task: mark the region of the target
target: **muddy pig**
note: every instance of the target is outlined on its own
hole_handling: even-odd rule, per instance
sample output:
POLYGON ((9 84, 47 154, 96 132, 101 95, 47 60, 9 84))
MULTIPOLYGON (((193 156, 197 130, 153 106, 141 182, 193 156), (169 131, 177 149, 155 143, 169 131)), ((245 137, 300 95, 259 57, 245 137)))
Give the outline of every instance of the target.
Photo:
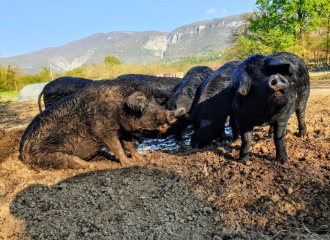
MULTIPOLYGON (((225 128, 225 124, 226 120, 230 114, 233 94, 234 92, 231 86, 232 74, 242 61, 232 61, 225 64, 214 72, 213 74, 204 81, 198 90, 196 97, 196 102, 194 105, 192 112, 189 117, 189 121, 195 130, 191 138, 191 146, 200 148, 206 146, 213 140, 219 138, 222 142, 225 128)), ((233 139, 238 138, 236 124, 230 123, 233 131, 233 139)))
POLYGON ((137 133, 141 134, 145 131, 156 131, 165 132, 174 121, 180 116, 186 112, 183 108, 169 111, 155 103, 153 95, 153 90, 145 81, 123 80, 106 80, 93 82, 88 86, 71 95, 60 100, 35 117, 29 125, 22 137, 20 144, 20 157, 23 162, 38 165, 42 167, 68 168, 82 168, 92 166, 87 160, 92 158, 101 151, 102 147, 106 147, 111 150, 124 166, 132 164, 128 159, 119 140, 123 140, 124 145, 130 152, 133 158, 139 160, 139 155, 134 147, 130 137, 137 133))
POLYGON ((40 112, 42 112, 41 102, 41 98, 43 94, 43 96, 45 108, 47 108, 59 100, 64 97, 72 94, 76 92, 80 89, 94 81, 88 79, 65 76, 66 77, 61 77, 54 80, 48 83, 43 89, 38 98, 38 104, 40 112))
POLYGON ((233 86, 235 93, 232 106, 234 116, 238 125, 242 139, 242 144, 240 152, 240 162, 246 162, 249 157, 249 151, 251 144, 252 134, 254 126, 263 126, 270 125, 274 130, 274 140, 276 148, 276 161, 283 163, 287 162, 287 158, 285 138, 287 123, 292 113, 296 111, 299 127, 299 132, 301 136, 306 136, 305 111, 310 89, 310 83, 308 71, 306 66, 302 59, 292 53, 284 52, 272 54, 268 56, 260 55, 253 55, 244 60, 235 71, 233 75, 233 86))
POLYGON ((156 98, 156 102, 162 105, 164 105, 173 95, 172 89, 181 81, 181 78, 171 77, 160 77, 148 75, 136 74, 126 74, 118 77, 117 76, 117 80, 123 79, 138 80, 142 80, 148 83, 154 90, 155 98, 156 98))

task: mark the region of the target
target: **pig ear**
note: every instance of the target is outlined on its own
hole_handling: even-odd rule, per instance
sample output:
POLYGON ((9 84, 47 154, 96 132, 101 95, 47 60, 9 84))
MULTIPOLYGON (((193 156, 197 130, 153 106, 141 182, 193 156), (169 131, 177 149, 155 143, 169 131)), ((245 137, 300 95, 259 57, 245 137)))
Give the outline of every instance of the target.
POLYGON ((252 81, 251 77, 250 77, 246 71, 240 68, 238 68, 233 72, 232 86, 235 90, 241 94, 241 95, 246 96, 250 89, 252 81))
POLYGON ((146 97, 143 93, 139 92, 135 92, 129 96, 126 100, 126 103, 129 108, 134 111, 139 111, 143 112, 148 106, 148 101, 146 97))
POLYGON ((270 58, 267 62, 267 66, 270 70, 272 75, 273 74, 279 73, 283 75, 291 75, 290 70, 290 63, 283 62, 283 61, 277 58, 270 58))

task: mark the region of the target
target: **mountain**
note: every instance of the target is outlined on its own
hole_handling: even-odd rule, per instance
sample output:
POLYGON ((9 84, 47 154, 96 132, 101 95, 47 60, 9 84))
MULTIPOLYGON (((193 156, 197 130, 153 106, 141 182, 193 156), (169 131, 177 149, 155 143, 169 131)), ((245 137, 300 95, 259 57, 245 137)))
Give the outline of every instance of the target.
POLYGON ((40 72, 42 66, 47 66, 51 64, 52 70, 61 72, 71 70, 81 66, 86 63, 90 64, 104 61, 105 56, 116 56, 123 64, 134 63, 144 64, 162 60, 170 60, 181 59, 189 56, 204 55, 224 49, 230 45, 230 38, 233 32, 238 28, 243 26, 245 22, 242 18, 241 14, 232 16, 205 21, 197 22, 180 27, 169 33, 153 31, 137 32, 123 32, 97 33, 85 38, 71 42, 65 45, 58 47, 45 48, 28 54, 24 54, 12 57, 0 58, 0 65, 18 64, 21 69, 27 74, 34 74, 40 72))

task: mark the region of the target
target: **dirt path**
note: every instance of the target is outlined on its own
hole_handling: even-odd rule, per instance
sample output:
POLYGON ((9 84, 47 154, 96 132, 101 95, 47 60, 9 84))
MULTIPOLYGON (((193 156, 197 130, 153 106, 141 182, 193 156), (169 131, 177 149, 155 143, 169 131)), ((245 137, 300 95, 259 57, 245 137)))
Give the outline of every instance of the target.
POLYGON ((275 150, 273 141, 266 137, 269 128, 255 128, 250 160, 246 166, 236 162, 239 152, 240 140, 233 143, 217 143, 200 150, 182 150, 168 153, 159 151, 150 152, 144 156, 144 164, 132 168, 122 169, 117 162, 108 169, 78 170, 42 170, 21 163, 18 158, 18 147, 21 136, 27 125, 38 112, 37 102, 12 103, 0 106, 0 239, 219 239, 330 239, 330 89, 313 89, 309 100, 306 118, 308 129, 308 139, 297 138, 298 127, 295 115, 290 119, 288 127, 289 131, 286 137, 289 163, 284 165, 274 162, 275 150), (153 198, 177 173, 182 177, 165 196, 160 198, 153 198))

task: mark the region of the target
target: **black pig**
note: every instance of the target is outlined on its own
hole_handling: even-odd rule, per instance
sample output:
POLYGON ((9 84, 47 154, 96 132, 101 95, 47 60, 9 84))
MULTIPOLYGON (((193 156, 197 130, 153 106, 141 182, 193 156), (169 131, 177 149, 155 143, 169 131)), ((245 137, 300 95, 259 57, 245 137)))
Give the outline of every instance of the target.
MULTIPOLYGON (((183 107, 189 112, 193 105, 197 90, 202 83, 206 79, 213 73, 212 69, 206 66, 198 66, 190 69, 185 75, 180 82, 176 85, 172 91, 174 92, 173 96, 169 98, 169 99, 166 103, 166 108, 170 110, 177 109, 175 108, 183 107)), ((188 118, 189 114, 186 114, 180 117, 176 123, 172 125, 170 129, 161 137, 163 137, 174 134, 177 140, 182 140, 182 133, 188 124, 188 118)))
POLYGON ((126 155, 119 140, 123 140, 124 145, 130 152, 133 158, 140 158, 131 141, 132 137, 136 132, 140 134, 146 131, 155 131, 165 132, 172 123, 176 121, 176 118, 185 113, 184 109, 177 109, 171 112, 155 103, 153 95, 153 89, 146 83, 142 81, 138 81, 121 79, 122 80, 106 80, 94 82, 75 93, 62 99, 35 117, 29 125, 24 133, 20 143, 20 156, 23 162, 34 164, 44 167, 66 168, 87 167, 91 164, 84 160, 89 160, 99 153, 104 146, 111 150, 120 161, 122 165, 127 165, 131 164, 126 155))
POLYGON ((167 109, 171 110, 175 109, 179 107, 184 107, 189 112, 195 97, 196 92, 198 88, 203 82, 206 79, 213 73, 212 69, 206 66, 198 66, 190 69, 185 75, 182 79, 173 89, 174 95, 167 101, 166 106, 167 109))
POLYGON ((54 80, 50 82, 46 85, 45 86, 39 96, 38 100, 38 104, 40 112, 42 112, 41 102, 41 98, 43 94, 43 96, 45 108, 47 108, 62 98, 72 94, 76 92, 80 89, 94 81, 88 79, 82 78, 71 77, 65 76, 66 77, 61 77, 54 80))
MULTIPOLYGON (((204 81, 198 90, 193 110, 189 117, 189 121, 195 130, 191 138, 191 146, 200 148, 206 146, 213 140, 219 138, 221 142, 224 132, 226 119, 230 114, 233 94, 233 90, 231 87, 232 74, 242 61, 232 61, 225 64, 214 72, 213 74, 204 81)), ((231 126, 233 130, 233 139, 237 138, 237 130, 235 124, 231 123, 231 126)))
POLYGON ((254 126, 263 126, 270 125, 274 130, 274 140, 276 148, 276 161, 283 163, 287 162, 287 158, 285 138, 287 123, 292 113, 296 112, 299 125, 299 132, 301 136, 306 136, 305 111, 310 89, 310 83, 308 71, 306 66, 302 59, 292 53, 284 52, 280 52, 268 56, 260 55, 252 55, 240 64, 233 74, 233 88, 236 90, 232 106, 234 116, 237 122, 242 138, 242 144, 240 154, 240 162, 246 162, 249 157, 249 151, 254 126))

